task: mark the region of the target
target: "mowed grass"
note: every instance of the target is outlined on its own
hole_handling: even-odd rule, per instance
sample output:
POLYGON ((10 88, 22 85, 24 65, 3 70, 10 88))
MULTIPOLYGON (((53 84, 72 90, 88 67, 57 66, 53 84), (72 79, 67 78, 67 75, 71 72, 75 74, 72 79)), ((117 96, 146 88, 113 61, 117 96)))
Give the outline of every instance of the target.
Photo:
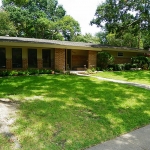
POLYGON ((8 138, 3 136, 3 135, 0 134, 0 150, 9 150, 13 147, 11 147, 11 143, 8 138))
POLYGON ((0 98, 8 98, 19 103, 20 104, 17 122, 12 126, 12 131, 19 141, 23 150, 35 149, 38 150, 64 150, 80 150, 113 138, 125 133, 146 125, 150 123, 150 92, 144 89, 125 85, 102 81, 96 79, 91 77, 85 77, 70 75, 48 75, 44 76, 28 76, 22 77, 0 78, 0 98))
POLYGON ((145 71, 141 70, 143 71, 113 71, 115 72, 108 71, 100 72, 96 74, 93 75, 95 76, 99 76, 101 77, 114 79, 128 81, 137 83, 150 85, 150 71, 145 71))

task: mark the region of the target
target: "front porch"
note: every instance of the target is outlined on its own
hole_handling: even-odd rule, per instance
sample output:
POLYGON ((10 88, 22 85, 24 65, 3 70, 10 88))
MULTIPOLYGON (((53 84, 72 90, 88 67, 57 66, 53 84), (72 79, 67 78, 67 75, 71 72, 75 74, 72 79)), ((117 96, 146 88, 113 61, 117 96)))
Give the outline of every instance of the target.
POLYGON ((43 48, 31 47, 33 48, 27 47, 20 47, 14 46, 16 47, 6 46, 8 47, 2 46, 4 47, 0 47, 0 55, 1 53, 0 60, 1 58, 0 65, 0 70, 25 70, 31 68, 36 69, 48 69, 64 71, 66 70, 81 71, 85 71, 87 68, 96 67, 96 63, 97 53, 96 51, 84 50, 67 49, 53 48, 43 48))

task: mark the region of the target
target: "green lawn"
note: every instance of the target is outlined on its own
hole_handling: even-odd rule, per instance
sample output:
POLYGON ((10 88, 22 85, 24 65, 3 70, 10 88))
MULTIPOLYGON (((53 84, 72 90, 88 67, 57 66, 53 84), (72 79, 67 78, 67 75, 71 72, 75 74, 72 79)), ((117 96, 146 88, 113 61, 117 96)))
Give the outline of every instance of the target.
POLYGON ((11 148, 11 144, 8 138, 6 136, 6 138, 2 135, 0 135, 0 150, 10 150, 11 148))
POLYGON ((116 71, 114 72, 108 71, 104 72, 100 72, 96 74, 93 75, 95 76, 99 76, 101 77, 115 79, 120 80, 129 81, 137 83, 145 84, 150 85, 150 71, 116 71))
MULTIPOLYGON (((102 81, 101 81, 91 77, 84 77, 72 75, 47 75, 43 76, 31 76, 3 78, 0 79, 0 98, 9 98, 20 103, 18 118, 15 124, 12 128, 13 132, 18 138, 23 150, 35 149, 40 150, 80 150, 110 139, 143 126, 150 123, 150 92, 147 90, 131 86, 102 81)), ((0 144, 4 140, 8 139, 0 139, 0 144)), ((5 150, 5 144, 3 148, 5 150)), ((9 140, 7 144, 9 145, 9 140)))

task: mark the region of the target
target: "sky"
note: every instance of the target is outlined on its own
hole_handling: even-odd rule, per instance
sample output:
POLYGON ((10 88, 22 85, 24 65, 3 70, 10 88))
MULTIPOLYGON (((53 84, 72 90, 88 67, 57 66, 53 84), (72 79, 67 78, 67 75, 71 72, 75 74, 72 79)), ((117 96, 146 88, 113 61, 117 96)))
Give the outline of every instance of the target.
POLYGON ((96 11, 97 6, 103 2, 105 1, 103 0, 58 0, 58 3, 63 5, 64 9, 66 10, 67 14, 68 15, 72 16, 75 20, 79 22, 81 29, 82 34, 89 33, 93 34, 93 35, 101 30, 99 29, 101 28, 96 27, 96 25, 92 25, 91 27, 90 22, 94 17, 94 15, 96 11))
MULTIPOLYGON (((105 1, 106 0, 58 0, 58 4, 64 5, 63 6, 66 11, 68 16, 69 15, 72 16, 75 20, 79 22, 81 29, 81 33, 83 34, 87 33, 91 33, 93 35, 101 30, 99 29, 101 28, 96 27, 96 25, 92 25, 91 27, 90 22, 94 17, 95 12, 98 5, 105 1)), ((0 0, 0 7, 2 3, 2 0, 0 0)))

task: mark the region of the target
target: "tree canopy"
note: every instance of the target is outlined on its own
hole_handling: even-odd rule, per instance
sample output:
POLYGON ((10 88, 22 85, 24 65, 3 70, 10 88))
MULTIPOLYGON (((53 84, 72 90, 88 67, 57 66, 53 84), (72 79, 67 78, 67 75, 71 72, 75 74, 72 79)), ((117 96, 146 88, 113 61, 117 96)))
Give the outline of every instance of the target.
POLYGON ((0 19, 1 17, 0 26, 0 35, 9 35, 14 36, 16 33, 17 32, 15 26, 14 27, 13 22, 11 22, 9 18, 9 14, 7 12, 1 11, 0 12, 0 19))
POLYGON ((147 42, 146 38, 149 38, 150 32, 150 1, 148 0, 143 0, 139 1, 133 0, 106 0, 105 2, 98 6, 96 10, 95 17, 91 22, 91 25, 96 24, 97 26, 102 28, 110 34, 114 34, 115 35, 115 39, 119 40, 123 40, 124 44, 126 40, 126 42, 129 43, 129 39, 132 41, 126 46, 136 47, 140 48, 140 45, 141 41, 142 41, 145 48, 149 48, 150 46, 150 42, 147 42), (133 38, 131 37, 136 37, 136 42, 131 40, 133 38))
POLYGON ((11 23, 12 21, 17 30, 17 32, 16 36, 25 37, 44 38, 48 39, 71 40, 75 34, 80 32, 80 27, 79 23, 70 16, 67 16, 65 10, 62 5, 59 5, 57 0, 46 0, 48 1, 42 0, 22 0, 21 3, 17 0, 12 0, 14 1, 8 0, 3 0, 3 7, 5 11, 9 13, 9 16, 11 23), (15 4, 20 4, 18 5, 15 4))

